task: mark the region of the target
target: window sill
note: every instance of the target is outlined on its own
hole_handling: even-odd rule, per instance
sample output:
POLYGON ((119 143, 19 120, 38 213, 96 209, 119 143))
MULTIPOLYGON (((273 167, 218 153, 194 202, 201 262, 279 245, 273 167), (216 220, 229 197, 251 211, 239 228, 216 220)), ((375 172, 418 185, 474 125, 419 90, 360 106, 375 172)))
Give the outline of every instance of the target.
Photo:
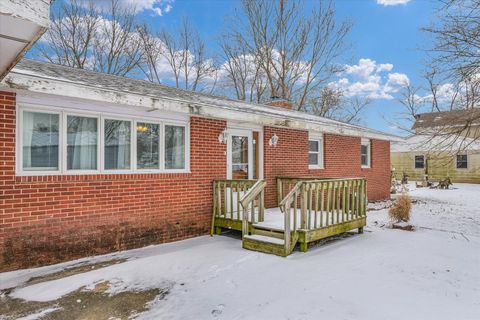
POLYGON ((366 166, 362 165, 361 168, 362 169, 371 169, 371 166, 366 166))
POLYGON ((309 170, 320 170, 324 169, 324 166, 314 165, 309 165, 309 170))

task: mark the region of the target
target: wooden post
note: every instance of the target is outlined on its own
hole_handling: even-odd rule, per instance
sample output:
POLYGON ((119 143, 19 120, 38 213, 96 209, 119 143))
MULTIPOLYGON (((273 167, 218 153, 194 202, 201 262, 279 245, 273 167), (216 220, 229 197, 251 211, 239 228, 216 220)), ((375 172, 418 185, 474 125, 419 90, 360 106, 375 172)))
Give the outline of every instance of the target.
POLYGON ((304 182, 301 187, 301 221, 300 221, 302 230, 303 229, 306 229, 306 215, 308 202, 307 194, 306 185, 304 182))
POLYGON ((308 248, 308 243, 306 242, 301 242, 300 245, 300 251, 303 252, 307 252, 308 248))
POLYGON ((216 197, 216 183, 217 182, 213 181, 213 204, 211 228, 211 229, 210 233, 212 237, 215 231, 215 221, 217 204, 216 197))
POLYGON ((277 183, 277 204, 278 206, 283 199, 283 184, 282 179, 277 177, 276 181, 277 183))

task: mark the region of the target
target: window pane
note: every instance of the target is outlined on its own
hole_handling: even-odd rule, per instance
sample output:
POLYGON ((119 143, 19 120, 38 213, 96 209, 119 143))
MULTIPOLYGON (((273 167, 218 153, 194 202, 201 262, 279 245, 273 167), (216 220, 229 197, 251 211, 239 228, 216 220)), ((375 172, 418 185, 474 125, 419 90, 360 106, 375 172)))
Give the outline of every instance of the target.
POLYGON ((318 153, 309 153, 309 165, 316 165, 320 164, 318 162, 318 153))
POLYGON ((67 170, 97 170, 97 165, 97 120, 96 118, 92 118, 76 116, 67 116, 67 170))
POLYGON ((361 152, 362 156, 368 156, 368 145, 361 145, 361 152))
POLYGON ((361 157, 361 165, 366 166, 368 166, 368 156, 366 154, 362 154, 361 157))
POLYGON ((165 169, 185 169, 185 128, 181 126, 177 126, 165 125, 165 169))
POLYGON ((159 132, 160 126, 157 124, 141 123, 137 123, 136 131, 137 133, 137 168, 142 169, 159 169, 159 132))
POLYGON ((457 168, 462 169, 466 169, 468 168, 468 164, 467 155, 457 155, 457 168))
POLYGON ((105 154, 104 165, 106 170, 119 169, 130 169, 131 127, 131 123, 128 121, 105 119, 105 126, 104 130, 105 138, 105 154))
POLYGON ((311 141, 313 140, 309 141, 309 151, 312 152, 318 152, 319 150, 319 141, 311 141))
POLYGON ((423 169, 424 167, 424 156, 415 156, 415 168, 418 169, 423 169))
POLYGON ((59 166, 59 151, 58 147, 59 143, 59 114, 52 114, 32 112, 23 112, 23 170, 58 170, 59 166))

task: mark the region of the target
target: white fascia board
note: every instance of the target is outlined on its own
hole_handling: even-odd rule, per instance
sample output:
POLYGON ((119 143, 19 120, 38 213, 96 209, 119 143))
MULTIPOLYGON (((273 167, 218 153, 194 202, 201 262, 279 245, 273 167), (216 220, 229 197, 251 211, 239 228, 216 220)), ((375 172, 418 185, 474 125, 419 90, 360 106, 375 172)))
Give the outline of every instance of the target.
POLYGON ((102 102, 128 106, 143 107, 152 110, 156 110, 224 120, 246 122, 268 126, 275 126, 303 130, 381 140, 398 141, 403 141, 403 138, 355 126, 352 126, 327 119, 323 122, 314 116, 301 114, 292 116, 270 108, 261 111, 259 107, 236 109, 229 106, 213 105, 202 103, 193 103, 169 97, 151 96, 96 87, 74 82, 14 72, 12 72, 0 83, 0 88, 21 92, 33 92, 102 102))

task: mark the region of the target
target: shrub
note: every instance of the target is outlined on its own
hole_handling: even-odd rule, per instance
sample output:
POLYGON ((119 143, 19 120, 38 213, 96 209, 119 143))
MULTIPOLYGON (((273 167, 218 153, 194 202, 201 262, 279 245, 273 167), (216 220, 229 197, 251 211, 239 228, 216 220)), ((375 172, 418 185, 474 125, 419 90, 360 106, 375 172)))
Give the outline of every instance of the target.
POLYGON ((412 202, 410 197, 406 194, 402 194, 397 197, 396 201, 393 206, 389 209, 389 215, 391 219, 398 222, 403 221, 408 221, 410 217, 411 205, 412 202))

